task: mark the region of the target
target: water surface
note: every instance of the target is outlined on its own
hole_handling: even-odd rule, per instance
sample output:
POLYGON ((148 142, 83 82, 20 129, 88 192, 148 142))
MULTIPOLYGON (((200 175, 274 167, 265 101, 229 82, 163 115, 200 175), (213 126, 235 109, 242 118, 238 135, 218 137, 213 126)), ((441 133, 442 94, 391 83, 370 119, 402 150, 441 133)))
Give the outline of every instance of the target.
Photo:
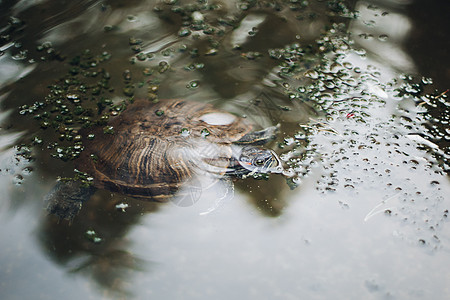
POLYGON ((0 1, 0 53, 1 147, 0 158, 1 215, 0 294, 2 299, 147 299, 151 298, 182 299, 447 299, 450 295, 448 211, 450 207, 448 100, 449 77, 446 58, 449 5, 440 0, 428 5, 419 1, 389 1, 308 1, 252 2, 236 1, 72 1, 68 3, 49 1, 0 1), (269 179, 253 178, 235 181, 234 198, 212 213, 200 214, 218 194, 206 189, 197 204, 187 207, 142 201, 103 190, 96 193, 71 223, 46 215, 43 200, 59 176, 73 176, 73 163, 67 156, 58 158, 58 150, 73 146, 69 119, 62 130, 42 129, 42 111, 34 105, 63 92, 72 96, 81 83, 66 83, 76 77, 86 86, 85 103, 109 113, 131 98, 179 98, 208 102, 248 119, 260 127, 281 124, 280 134, 268 147, 277 152, 285 165, 283 174, 270 174, 269 179))

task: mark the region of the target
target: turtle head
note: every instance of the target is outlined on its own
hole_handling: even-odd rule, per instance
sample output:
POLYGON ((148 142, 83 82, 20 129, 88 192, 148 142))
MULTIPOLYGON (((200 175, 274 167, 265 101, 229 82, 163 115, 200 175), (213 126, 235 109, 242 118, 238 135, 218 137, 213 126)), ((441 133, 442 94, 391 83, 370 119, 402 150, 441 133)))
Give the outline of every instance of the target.
POLYGON ((243 175, 259 173, 279 173, 281 169, 281 162, 277 155, 274 151, 260 147, 252 146, 246 146, 239 149, 241 151, 234 151, 234 158, 235 160, 234 165, 231 169, 233 174, 238 175, 243 175))

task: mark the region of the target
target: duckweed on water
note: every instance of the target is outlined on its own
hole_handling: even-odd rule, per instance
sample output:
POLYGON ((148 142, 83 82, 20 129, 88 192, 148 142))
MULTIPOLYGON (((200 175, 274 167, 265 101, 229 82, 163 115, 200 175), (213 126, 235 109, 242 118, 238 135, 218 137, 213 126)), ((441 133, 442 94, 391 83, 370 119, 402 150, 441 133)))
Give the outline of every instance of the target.
POLYGON ((85 232, 85 238, 89 241, 96 244, 102 242, 103 240, 98 234, 95 230, 91 229, 90 229, 85 232))
POLYGON ((251 52, 241 53, 241 57, 242 57, 248 60, 254 60, 261 57, 262 55, 263 57, 262 53, 258 52, 250 51, 251 52))
MULTIPOLYGON (((68 73, 49 86, 49 93, 45 98, 30 105, 24 105, 19 108, 19 115, 32 116, 38 123, 42 131, 35 134, 30 142, 30 146, 37 146, 49 149, 51 157, 66 161, 76 159, 84 149, 83 139, 91 140, 95 137, 86 130, 85 136, 81 135, 79 129, 94 126, 105 126, 110 116, 117 115, 126 108, 127 101, 123 100, 116 104, 111 100, 114 90, 110 85, 110 73, 100 66, 112 57, 107 51, 96 56, 88 50, 68 61, 68 73)), ((131 96, 135 93, 130 70, 125 70, 123 80, 126 85, 124 92, 127 96, 131 96)), ((113 128, 104 127, 104 134, 114 134, 113 128)), ((52 44, 42 44, 42 51, 50 48, 52 44)), ((23 151, 18 154, 24 157, 31 156, 23 151)), ((80 178, 79 174, 75 177, 80 178)), ((138 41, 129 41, 134 43, 138 41)))
POLYGON ((90 175, 86 173, 80 171, 76 169, 74 169, 74 176, 72 177, 58 177, 58 181, 66 182, 68 181, 72 181, 74 180, 79 182, 83 185, 81 186, 87 187, 91 186, 93 184, 94 178, 90 175))
POLYGON ((125 96, 132 97, 134 95, 135 89, 133 85, 129 85, 131 86, 128 86, 123 89, 123 93, 125 96))

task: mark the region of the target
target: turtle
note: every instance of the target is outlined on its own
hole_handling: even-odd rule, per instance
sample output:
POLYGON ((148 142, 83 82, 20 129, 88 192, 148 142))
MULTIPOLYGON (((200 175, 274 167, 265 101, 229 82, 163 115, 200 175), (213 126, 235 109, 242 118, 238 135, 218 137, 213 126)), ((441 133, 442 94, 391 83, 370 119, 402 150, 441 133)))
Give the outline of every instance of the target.
MULTIPOLYGON (((182 187, 194 182, 197 177, 206 175, 217 180, 229 180, 233 178, 242 178, 253 174, 278 172, 281 165, 280 160, 274 151, 261 146, 274 138, 280 125, 273 126, 260 130, 254 130, 254 125, 244 118, 217 108, 209 103, 176 99, 167 99, 154 102, 147 100, 135 100, 120 115, 110 118, 107 125, 107 134, 101 126, 80 130, 80 134, 85 137, 83 141, 84 149, 73 165, 79 171, 89 174, 93 184, 87 186, 78 181, 59 181, 46 198, 48 212, 61 218, 71 220, 77 215, 82 205, 98 188, 120 193, 131 197, 162 202, 174 197, 182 187)), ((191 188, 198 188, 197 184, 191 184, 191 188)))

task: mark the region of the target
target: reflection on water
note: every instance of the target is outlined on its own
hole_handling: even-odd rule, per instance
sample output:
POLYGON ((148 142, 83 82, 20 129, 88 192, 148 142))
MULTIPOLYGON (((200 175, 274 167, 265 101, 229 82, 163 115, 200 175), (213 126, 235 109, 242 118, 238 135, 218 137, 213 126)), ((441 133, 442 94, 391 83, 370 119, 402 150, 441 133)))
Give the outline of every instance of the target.
POLYGON ((312 299, 347 298, 447 299, 450 274, 445 267, 448 262, 449 158, 448 103, 445 54, 449 42, 441 38, 448 29, 443 24, 449 5, 442 3, 437 7, 413 1, 338 1, 72 1, 63 5, 53 1, 1 1, 0 10, 1 151, 0 156, 1 218, 0 291, 1 299, 112 298, 169 298, 312 299), (58 176, 73 177, 70 147, 77 146, 77 120, 64 117, 81 116, 93 123, 120 112, 122 105, 132 98, 179 98, 208 102, 244 117, 262 127, 280 123, 281 131, 270 147, 280 155, 286 171, 264 178, 235 181, 235 198, 207 216, 199 215, 218 194, 212 189, 203 191, 197 204, 187 207, 143 201, 101 190, 84 205, 79 215, 71 223, 45 214, 42 201, 58 176), (44 101, 59 105, 46 111, 35 105, 44 101), (424 20, 417 11, 424 11, 431 16, 424 20), (401 74, 416 73, 415 79, 401 74), (432 38, 427 38, 424 32, 433 32, 432 38))
POLYGON ((93 279, 105 288, 115 291, 122 291, 136 269, 142 271, 152 268, 150 262, 134 256, 128 251, 130 245, 126 238, 129 228, 138 221, 143 212, 153 212, 157 210, 158 203, 147 202, 127 204, 127 199, 116 199, 107 193, 98 193, 88 201, 82 213, 70 223, 58 220, 58 218, 53 216, 44 219, 39 229, 39 241, 43 248, 44 252, 51 253, 50 257, 55 263, 66 266, 69 272, 80 273, 93 279), (122 209, 120 208, 126 206, 126 214, 122 209))

